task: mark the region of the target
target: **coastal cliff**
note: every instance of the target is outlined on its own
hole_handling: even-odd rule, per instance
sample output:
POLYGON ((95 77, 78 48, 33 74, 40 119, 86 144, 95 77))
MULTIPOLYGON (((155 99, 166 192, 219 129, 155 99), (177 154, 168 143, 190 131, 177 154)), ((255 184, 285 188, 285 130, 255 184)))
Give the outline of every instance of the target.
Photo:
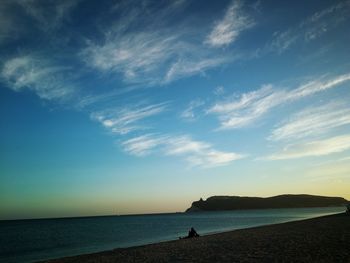
POLYGON ((281 195, 270 197, 265 198, 259 197, 251 197, 229 196, 213 196, 204 201, 202 198, 198 201, 193 202, 190 208, 187 209, 186 212, 213 211, 226 210, 255 209, 287 208, 319 207, 340 206, 344 206, 349 203, 347 200, 341 197, 332 197, 309 195, 304 194, 298 195, 281 195))

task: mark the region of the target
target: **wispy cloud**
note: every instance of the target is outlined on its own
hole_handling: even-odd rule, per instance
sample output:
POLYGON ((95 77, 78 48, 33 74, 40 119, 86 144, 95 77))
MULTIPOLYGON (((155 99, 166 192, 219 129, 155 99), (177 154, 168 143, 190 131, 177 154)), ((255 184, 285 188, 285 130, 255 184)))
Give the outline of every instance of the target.
POLYGON ((182 136, 178 137, 174 137, 167 141, 165 148, 165 155, 175 155, 184 156, 191 166, 197 166, 207 168, 229 164, 233 161, 241 159, 245 157, 245 155, 232 152, 219 151, 213 148, 211 144, 205 142, 193 140, 190 136, 182 136))
POLYGON ((278 53, 282 53, 288 49, 299 40, 300 36, 299 34, 293 31, 295 30, 290 29, 289 30, 281 32, 275 32, 272 37, 272 41, 267 45, 265 49, 261 51, 262 53, 272 51, 277 51, 278 53))
POLYGON ((233 1, 226 11, 225 15, 220 21, 216 22, 215 26, 207 37, 204 43, 209 45, 213 47, 219 47, 226 46, 230 44, 236 40, 241 32, 247 29, 253 27, 254 23, 253 19, 243 12, 242 5, 241 1, 237 1, 233 1))
POLYGON ((103 45, 90 43, 87 48, 83 51, 82 55, 87 63, 91 66, 104 71, 110 71, 119 72, 123 74, 125 80, 131 82, 139 82, 141 78, 145 77, 148 82, 155 81, 155 77, 152 73, 158 69, 159 65, 163 64, 173 56, 176 51, 175 36, 164 37, 153 32, 143 32, 128 35, 120 36, 108 37, 103 45))
POLYGON ((300 24, 300 28, 305 28, 304 39, 307 41, 315 40, 316 39, 325 33, 331 30, 336 26, 341 23, 349 19, 350 11, 350 1, 346 0, 347 1, 342 1, 338 3, 320 11, 315 13, 310 17, 304 21, 300 24))
POLYGON ((122 143, 124 150, 129 153, 138 156, 144 156, 154 152, 155 151, 167 156, 182 156, 192 166, 196 166, 204 168, 226 165, 235 160, 241 159, 245 157, 245 155, 230 152, 226 152, 215 150, 211 144, 201 141, 197 141, 186 135, 182 136, 158 135, 152 134, 149 134, 130 139, 122 143))
POLYGON ((287 145, 281 152, 267 156, 265 159, 270 160, 274 160, 293 159, 305 157, 329 155, 330 154, 342 152, 350 149, 350 135, 340 135, 342 136, 337 136, 322 140, 313 141, 304 143, 294 144, 287 145))
POLYGON ((268 138, 276 141, 279 140, 300 139, 312 135, 317 135, 326 133, 334 128, 342 126, 350 123, 350 108, 347 103, 341 102, 333 102, 322 106, 314 107, 310 107, 303 110, 297 113, 292 115, 288 120, 281 123, 278 127, 273 130, 271 136, 268 138))
POLYGON ((279 54, 287 50, 292 46, 299 42, 307 42, 315 40, 328 32, 332 30, 338 25, 348 19, 350 14, 350 1, 342 1, 318 12, 315 13, 306 19, 296 26, 292 27, 285 31, 275 32, 272 40, 265 48, 262 52, 277 51, 279 54))
POLYGON ((281 92, 273 89, 271 85, 264 85, 261 89, 247 93, 241 95, 240 99, 227 102, 227 101, 220 103, 216 104, 208 110, 208 113, 218 114, 220 122, 221 122, 220 129, 229 129, 240 128, 249 125, 257 119, 264 114, 269 111, 270 108, 277 106, 279 102, 278 98, 281 96, 281 92))
POLYGON ((180 117, 185 120, 188 121, 192 121, 196 120, 197 116, 196 112, 195 112, 198 108, 202 107, 205 103, 204 101, 200 99, 195 99, 197 100, 192 100, 189 104, 187 108, 181 113, 180 117))
POLYGON ((36 21, 39 27, 45 30, 58 29, 56 28, 60 27, 63 21, 68 18, 70 13, 80 0, 64 0, 58 1, 50 0, 46 0, 44 5, 42 1, 36 0, 15 0, 21 7, 22 5, 23 10, 36 21))
POLYGON ((137 137, 136 137, 123 142, 122 145, 124 148, 124 150, 130 154, 137 156, 144 156, 148 155, 155 150, 158 146, 162 145, 166 142, 167 138, 167 136, 157 136, 153 134, 149 134, 137 137))
MULTIPOLYGON (((38 34, 38 30, 33 33, 33 30, 39 29, 45 34, 50 33, 50 37, 54 38, 55 34, 55 30, 61 29, 64 23, 70 20, 72 12, 81 0, 64 0, 60 1, 50 0, 45 1, 37 0, 5 0, 0 2, 0 44, 6 43, 9 41, 15 41, 25 37, 25 41, 19 44, 19 46, 23 47, 23 43, 27 43, 28 39, 30 39, 31 34, 37 34, 38 34)), ((45 39, 46 42, 51 40, 45 35, 40 35, 40 37, 36 36, 36 38, 45 39)), ((59 41, 62 41, 62 39, 67 37, 62 34, 55 40, 59 41)))
POLYGON ((105 127, 109 129, 112 133, 121 134, 121 135, 129 133, 133 131, 141 129, 145 129, 145 127, 139 123, 142 119, 148 118, 161 113, 165 111, 169 103, 160 103, 144 106, 138 105, 140 106, 126 107, 113 109, 109 109, 95 112, 91 113, 91 117, 101 123, 105 127))
POLYGON ((218 54, 214 55, 207 51, 183 41, 180 36, 175 33, 170 34, 167 32, 156 31, 158 32, 142 32, 123 35, 116 35, 107 37, 104 44, 97 44, 90 42, 80 55, 89 66, 99 69, 104 72, 114 72, 122 74, 124 81, 131 83, 144 83, 152 85, 157 84, 165 84, 177 79, 205 72, 207 70, 221 65, 233 60, 233 58, 228 58, 218 54))
POLYGON ((325 166, 331 164, 335 164, 335 165, 339 163, 346 162, 346 163, 350 163, 350 162, 347 162, 350 160, 350 156, 346 156, 348 157, 343 157, 335 159, 331 159, 329 160, 318 162, 314 164, 311 165, 311 167, 320 167, 325 166))
POLYGON ((167 25, 167 21, 174 15, 175 11, 184 5, 184 1, 177 1, 155 10, 145 2, 146 10, 141 9, 143 5, 137 4, 130 9, 130 6, 122 8, 124 4, 118 4, 116 8, 121 16, 102 32, 102 39, 90 39, 80 54, 83 61, 90 67, 106 73, 116 73, 121 75, 124 81, 130 84, 157 85, 167 84, 177 79, 197 74, 202 74, 207 70, 220 66, 233 60, 233 57, 224 56, 205 46, 197 39, 200 35, 196 31, 191 24, 184 21, 179 24, 175 24, 167 25), (141 31, 138 26, 136 30, 134 25, 145 24, 141 31), (150 18, 149 14, 153 14, 150 18))
POLYGON ((322 77, 316 80, 310 81, 305 84, 300 85, 298 88, 290 90, 284 89, 279 89, 275 88, 271 85, 266 85, 258 90, 242 94, 239 99, 230 100, 217 103, 208 110, 208 113, 217 114, 220 121, 220 129, 234 129, 248 126, 268 112, 273 108, 283 104, 295 101, 302 98, 307 97, 319 92, 336 87, 338 85, 350 80, 350 73, 329 78, 322 77))
POLYGON ((307 82, 307 83, 302 85, 296 89, 289 92, 288 92, 286 100, 296 100, 316 93, 329 89, 336 87, 336 86, 341 84, 350 80, 350 73, 346 73, 348 74, 339 75, 334 77, 324 78, 326 77, 321 77, 318 79, 311 81, 307 82))
POLYGON ((40 98, 50 100, 59 100, 66 99, 76 91, 75 87, 66 81, 69 69, 69 67, 57 66, 46 60, 32 55, 28 55, 26 56, 20 56, 7 60, 3 65, 1 72, 1 78, 7 85, 7 86, 13 90, 18 91, 25 89, 29 89, 35 92, 40 98))
POLYGON ((170 65, 170 66, 164 77, 163 83, 167 83, 177 79, 205 72, 205 70, 211 69, 226 63, 231 62, 236 58, 232 57, 224 57, 219 55, 216 57, 189 58, 182 58, 170 65))
POLYGON ((222 86, 218 86, 214 89, 213 93, 217 96, 223 95, 225 92, 225 88, 222 86))

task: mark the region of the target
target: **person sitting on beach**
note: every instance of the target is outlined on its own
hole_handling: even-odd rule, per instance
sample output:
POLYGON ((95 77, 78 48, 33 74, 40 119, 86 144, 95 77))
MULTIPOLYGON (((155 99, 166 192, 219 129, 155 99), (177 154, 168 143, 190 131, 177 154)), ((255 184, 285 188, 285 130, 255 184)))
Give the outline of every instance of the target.
POLYGON ((179 237, 179 239, 185 239, 197 237, 201 236, 195 231, 195 230, 192 226, 188 233, 188 236, 183 237, 179 237))
POLYGON ((192 226, 191 229, 190 229, 188 234, 188 238, 199 237, 199 235, 192 226))

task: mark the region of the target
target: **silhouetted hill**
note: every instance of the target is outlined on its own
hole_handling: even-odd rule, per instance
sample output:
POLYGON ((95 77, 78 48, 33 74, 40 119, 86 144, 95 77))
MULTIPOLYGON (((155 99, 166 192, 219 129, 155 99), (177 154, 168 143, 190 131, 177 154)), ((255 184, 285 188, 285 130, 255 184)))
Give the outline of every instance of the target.
POLYGON ((210 197, 205 201, 201 199, 198 201, 193 202, 191 207, 186 210, 186 212, 207 211, 229 210, 252 209, 260 209, 283 208, 293 208, 314 207, 318 207, 341 206, 345 205, 349 202, 347 200, 341 197, 332 197, 309 195, 304 194, 298 195, 291 195, 282 195, 271 197, 264 198, 258 197, 251 197, 229 196, 216 196, 210 197))

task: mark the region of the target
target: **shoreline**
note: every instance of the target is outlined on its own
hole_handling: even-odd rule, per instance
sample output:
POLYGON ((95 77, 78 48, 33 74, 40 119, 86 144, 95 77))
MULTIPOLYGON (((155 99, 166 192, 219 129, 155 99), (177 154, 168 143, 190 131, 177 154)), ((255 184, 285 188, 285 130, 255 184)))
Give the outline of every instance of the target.
POLYGON ((120 217, 126 217, 149 216, 166 215, 181 214, 185 214, 208 213, 222 212, 243 211, 255 211, 274 210, 289 209, 287 210, 294 209, 301 209, 306 208, 304 209, 312 208, 310 209, 319 208, 333 208, 344 207, 344 205, 337 206, 326 206, 298 207, 284 208, 286 207, 278 208, 249 208, 245 209, 223 210, 204 210, 196 212, 185 212, 187 211, 179 212, 160 212, 140 214, 139 213, 133 214, 119 214, 97 215, 74 216, 54 217, 48 217, 30 218, 8 219, 0 219, 0 223, 4 222, 5 223, 10 222, 29 221, 52 220, 60 220, 83 219, 97 218, 120 217))
POLYGON ((306 262, 350 262, 350 216, 342 213, 319 217, 254 227, 204 235, 198 238, 166 241, 144 245, 125 248, 118 248, 111 250, 94 253, 49 260, 40 262, 64 263, 69 262, 243 262, 267 262, 276 261, 293 262, 297 261, 306 262))

